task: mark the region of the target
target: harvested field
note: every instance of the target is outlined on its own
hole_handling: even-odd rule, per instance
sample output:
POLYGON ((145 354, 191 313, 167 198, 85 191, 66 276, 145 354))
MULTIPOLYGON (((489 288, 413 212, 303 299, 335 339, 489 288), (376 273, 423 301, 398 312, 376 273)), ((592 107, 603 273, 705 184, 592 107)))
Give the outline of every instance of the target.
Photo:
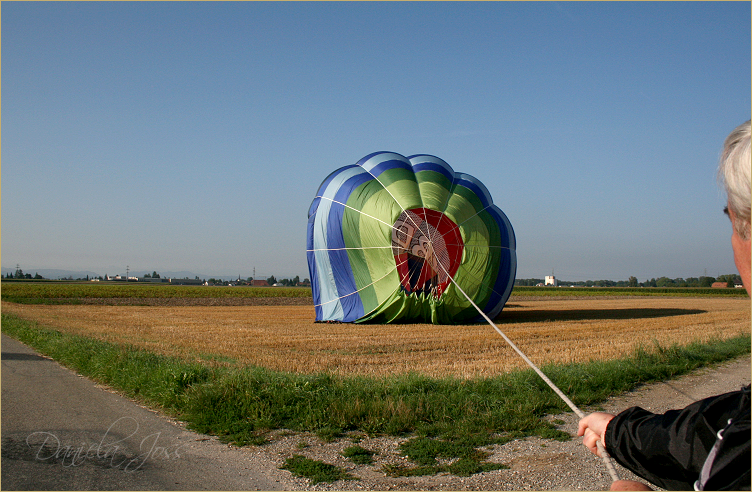
MULTIPOLYGON (((116 342, 132 344, 165 354, 192 357, 217 363, 253 364, 283 371, 310 373, 325 371, 339 374, 376 376, 413 371, 436 377, 451 375, 461 377, 490 376, 526 365, 488 324, 449 326, 421 324, 391 325, 364 325, 313 323, 314 313, 311 305, 193 306, 28 305, 3 302, 2 311, 64 331, 116 342)), ((674 298, 652 297, 600 299, 555 299, 533 300, 514 297, 495 322, 538 365, 612 359, 630 354, 640 345, 650 349, 655 341, 664 346, 731 337, 750 332, 750 299, 728 298, 674 298)))
POLYGON ((98 305, 147 306, 262 306, 285 306, 289 305, 304 306, 309 306, 313 305, 311 297, 169 297, 147 298, 132 297, 110 298, 102 298, 90 297, 88 298, 76 298, 74 304, 98 305))

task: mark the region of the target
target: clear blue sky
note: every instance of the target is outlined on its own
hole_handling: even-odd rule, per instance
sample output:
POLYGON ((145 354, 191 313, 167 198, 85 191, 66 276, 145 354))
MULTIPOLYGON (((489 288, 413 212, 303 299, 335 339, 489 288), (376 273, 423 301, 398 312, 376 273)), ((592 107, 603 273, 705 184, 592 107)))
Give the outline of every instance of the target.
POLYGON ((2 2, 2 263, 3 267, 79 269, 112 274, 134 271, 190 271, 209 276, 238 275, 308 277, 305 249, 307 210, 321 181, 334 170, 375 151, 435 155, 483 182, 513 225, 517 236, 518 278, 542 277, 551 273, 564 280, 688 277, 734 273, 729 224, 721 212, 725 198, 714 177, 723 138, 737 125, 750 118, 750 2, 723 2, 299 3, 2 2))

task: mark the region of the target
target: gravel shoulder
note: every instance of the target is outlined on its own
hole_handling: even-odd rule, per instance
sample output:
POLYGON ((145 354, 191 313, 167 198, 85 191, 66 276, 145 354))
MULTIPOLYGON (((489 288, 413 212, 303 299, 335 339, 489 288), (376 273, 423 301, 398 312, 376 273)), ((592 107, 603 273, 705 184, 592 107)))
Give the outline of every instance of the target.
MULTIPOLYGON (((558 428, 571 434, 574 438, 566 443, 534 437, 513 441, 504 445, 486 448, 493 453, 488 461, 505 463, 510 468, 464 477, 442 474, 424 477, 395 478, 387 477, 381 470, 383 465, 404 463, 404 458, 399 456, 398 447, 403 439, 391 438, 361 439, 357 445, 378 452, 373 465, 355 465, 340 454, 343 449, 354 444, 351 437, 325 444, 311 434, 278 435, 272 443, 260 447, 244 448, 250 458, 258 462, 266 462, 277 469, 290 456, 297 454, 342 467, 359 479, 312 485, 305 479, 288 476, 282 485, 287 490, 607 490, 612 481, 602 461, 586 450, 576 435, 578 417, 570 412, 548 417, 553 421, 564 421, 558 428)), ((583 412, 600 411, 615 413, 632 406, 640 406, 654 412, 662 412, 674 408, 680 408, 702 398, 738 389, 750 382, 750 357, 746 356, 716 367, 703 369, 671 381, 646 385, 626 394, 611 399, 596 408, 583 408, 583 412)), ((620 478, 640 480, 627 470, 615 465, 620 478)))

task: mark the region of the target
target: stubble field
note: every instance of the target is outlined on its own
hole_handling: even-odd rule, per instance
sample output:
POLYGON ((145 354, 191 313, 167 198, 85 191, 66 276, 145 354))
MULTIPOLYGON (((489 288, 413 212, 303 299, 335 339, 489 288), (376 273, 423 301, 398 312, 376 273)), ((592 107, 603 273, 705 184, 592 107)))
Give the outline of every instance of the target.
MULTIPOLYGON (((3 302, 2 311, 66 332, 118 343, 127 343, 167 355, 176 355, 218 364, 254 365, 287 372, 377 376, 416 372, 434 377, 453 376, 467 378, 491 376, 526 366, 524 362, 488 324, 441 326, 425 324, 384 325, 314 323, 314 311, 310 305, 200 306, 72 305, 44 305, 3 302)), ((656 342, 662 347, 729 338, 750 333, 750 299, 715 297, 682 298, 660 297, 536 299, 513 296, 495 322, 537 365, 608 360, 630 355, 640 346, 652 350, 656 342)))

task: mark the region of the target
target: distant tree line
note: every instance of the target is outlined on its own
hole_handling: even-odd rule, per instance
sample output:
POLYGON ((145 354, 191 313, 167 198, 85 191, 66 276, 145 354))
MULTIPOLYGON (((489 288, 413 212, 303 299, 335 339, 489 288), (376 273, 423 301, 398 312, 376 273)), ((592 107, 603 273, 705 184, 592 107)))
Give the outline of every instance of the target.
MULTIPOLYGON (((272 276, 266 279, 267 283, 271 285, 279 284, 283 286, 297 286, 301 282, 299 276, 295 276, 294 278, 290 279, 285 278, 278 280, 272 275, 272 276)), ((305 279, 306 283, 309 279, 305 279)))
MULTIPOLYGON (((716 277, 702 276, 697 278, 691 277, 686 279, 682 278, 671 279, 666 277, 653 278, 640 283, 636 277, 630 276, 628 280, 612 281, 614 280, 599 280, 575 281, 557 280, 559 286, 572 287, 572 286, 581 287, 711 287, 714 282, 726 282, 727 287, 733 288, 735 284, 741 284, 741 277, 737 274, 728 274, 716 277)), ((528 279, 515 279, 515 285, 522 286, 535 286, 539 284, 544 284, 544 279, 532 278, 528 279)))
MULTIPOLYGON (((296 276, 291 279, 286 278, 278 280, 273 275, 265 279, 256 279, 259 280, 266 280, 267 284, 272 286, 277 284, 290 287, 301 285, 309 285, 310 283, 309 279, 305 279, 301 282, 300 277, 296 276)), ((247 277, 247 279, 225 280, 215 278, 211 278, 207 281, 210 285, 221 286, 235 285, 236 286, 248 286, 253 285, 254 277, 247 277)))
POLYGON ((18 267, 13 275, 9 271, 5 276, 5 278, 10 279, 45 279, 37 273, 33 276, 30 273, 24 274, 23 270, 18 267))
MULTIPOLYGON (((310 282, 308 278, 301 281, 299 275, 292 278, 285 278, 278 280, 273 275, 265 279, 267 283, 271 286, 276 284, 289 287, 302 285, 309 286, 310 282)), ((219 286, 240 285, 238 286, 252 285, 254 278, 249 276, 247 279, 225 280, 211 277, 207 282, 204 278, 204 282, 212 285, 219 286)), ((1 278, 8 279, 41 280, 46 280, 46 278, 37 273, 33 276, 27 273, 25 274, 21 268, 17 267, 15 273, 8 272, 1 278)), ((67 278, 60 278, 60 280, 70 280, 89 281, 90 279, 105 280, 109 278, 108 274, 103 276, 79 278, 74 279, 71 275, 67 278)), ((157 271, 153 271, 150 275, 149 273, 144 274, 143 278, 154 279, 162 278, 157 271)), ((194 280, 201 280, 197 275, 194 280)))
MULTIPOLYGON (((559 286, 570 287, 664 287, 709 287, 716 282, 726 282, 727 287, 731 288, 742 283, 740 275, 736 274, 729 274, 716 277, 703 276, 697 277, 671 279, 667 277, 652 278, 640 283, 636 277, 630 276, 628 280, 615 281, 611 280, 598 280, 576 281, 557 280, 559 286)), ((269 286, 277 284, 285 286, 311 285, 308 278, 301 281, 298 275, 291 279, 285 278, 279 280, 273 275, 265 279, 269 286)), ((221 286, 234 285, 252 285, 254 278, 249 276, 247 279, 227 280, 212 278, 208 280, 208 284, 221 286)), ((24 273, 21 268, 17 268, 14 273, 9 272, 2 278, 9 279, 43 280, 46 278, 37 273, 33 276, 29 273, 24 273)), ((535 286, 544 283, 544 279, 539 278, 515 279, 515 286, 535 286)), ((153 270, 152 274, 145 274, 143 278, 161 278, 160 274, 153 270)), ((107 279, 108 275, 90 278, 102 280, 107 279)), ((90 280, 88 275, 84 278, 79 278, 75 280, 90 280)), ((67 280, 74 280, 70 276, 67 280)))

